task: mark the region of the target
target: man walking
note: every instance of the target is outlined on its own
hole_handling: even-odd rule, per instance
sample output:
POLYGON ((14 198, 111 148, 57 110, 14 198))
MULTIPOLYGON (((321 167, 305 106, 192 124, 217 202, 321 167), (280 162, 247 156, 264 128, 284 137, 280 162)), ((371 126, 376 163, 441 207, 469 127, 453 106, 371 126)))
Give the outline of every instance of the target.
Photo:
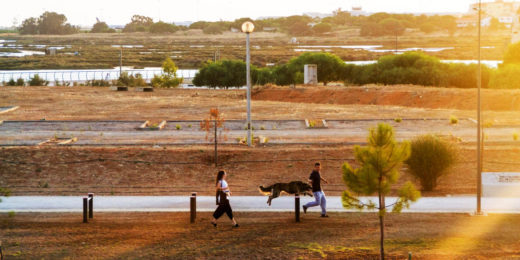
POLYGON ((328 184, 327 180, 321 177, 320 170, 321 170, 321 166, 320 162, 316 162, 314 166, 314 169, 310 175, 309 180, 308 180, 312 185, 312 189, 315 200, 314 202, 310 202, 304 205, 303 206, 303 210, 305 214, 306 212, 309 207, 320 206, 322 210, 321 217, 329 217, 326 213, 326 199, 325 195, 322 190, 321 185, 321 181, 322 181, 327 184, 328 184))

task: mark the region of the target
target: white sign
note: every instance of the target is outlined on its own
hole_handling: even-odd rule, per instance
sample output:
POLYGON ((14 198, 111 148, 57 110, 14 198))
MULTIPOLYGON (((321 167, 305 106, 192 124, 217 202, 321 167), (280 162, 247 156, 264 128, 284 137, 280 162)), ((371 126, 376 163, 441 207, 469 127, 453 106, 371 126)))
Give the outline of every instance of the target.
POLYGON ((520 197, 520 172, 482 172, 482 180, 483 196, 488 197, 520 197))

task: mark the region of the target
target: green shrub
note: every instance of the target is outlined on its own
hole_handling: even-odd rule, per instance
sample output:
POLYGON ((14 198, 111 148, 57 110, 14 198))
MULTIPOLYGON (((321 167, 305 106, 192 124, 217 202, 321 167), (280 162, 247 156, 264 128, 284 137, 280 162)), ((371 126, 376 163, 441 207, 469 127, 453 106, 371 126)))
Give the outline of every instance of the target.
POLYGON ((6 85, 9 86, 16 86, 17 85, 15 80, 12 78, 7 82, 6 81, 6 85))
MULTIPOLYGON (((0 196, 7 197, 9 197, 11 193, 11 191, 10 190, 6 188, 1 188, 0 186, 0 196)), ((0 198, 0 202, 2 201, 0 198)))
POLYGON ((451 124, 453 125, 458 123, 458 121, 459 121, 457 117, 453 115, 451 115, 450 118, 450 124, 451 124))
POLYGON ((100 87, 106 87, 111 85, 109 81, 101 80, 89 80, 91 81, 87 81, 86 84, 87 86, 100 87))
POLYGON ((222 34, 223 32, 222 27, 217 24, 211 24, 203 29, 203 33, 206 34, 222 34))
POLYGON ((70 86, 71 83, 69 82, 64 81, 60 82, 61 81, 55 81, 54 86, 70 86))
POLYGON ((30 77, 29 84, 31 86, 46 86, 49 82, 44 80, 41 78, 40 78, 38 74, 35 74, 31 79, 30 77))
POLYGON ((181 130, 182 129, 181 125, 177 124, 176 126, 176 130, 181 130))
POLYGON ((120 76, 118 82, 119 85, 131 87, 136 87, 147 86, 146 81, 143 79, 141 74, 129 75, 127 72, 123 72, 120 76))
POLYGON ((513 139, 514 141, 518 141, 519 137, 519 133, 518 132, 514 132, 513 135, 513 139))
POLYGON ((502 89, 520 89, 520 82, 519 78, 520 72, 520 64, 509 64, 501 67, 495 71, 492 76, 489 83, 489 88, 502 89))
POLYGON ((93 33, 115 33, 115 29, 110 28, 105 22, 96 22, 98 23, 94 24, 90 32, 93 33))
POLYGON ((519 64, 520 62, 520 43, 515 43, 517 44, 513 44, 509 45, 508 49, 504 55, 504 64, 519 64))
POLYGON ((174 33, 180 29, 176 26, 177 25, 167 23, 160 21, 155 23, 150 26, 149 31, 151 33, 174 33))
POLYGON ((151 82, 152 87, 156 87, 173 88, 177 87, 182 83, 183 79, 184 78, 177 78, 177 73, 176 73, 178 69, 173 61, 172 61, 170 57, 167 57, 163 64, 162 63, 163 74, 159 76, 160 75, 155 75, 151 82))
POLYGON ((295 58, 291 59, 287 65, 289 73, 292 75, 292 84, 299 84, 303 83, 304 77, 303 78, 304 65, 309 64, 316 64, 318 68, 318 82, 323 82, 326 86, 328 82, 339 81, 344 66, 346 66, 343 60, 342 60, 337 56, 333 54, 324 52, 317 53, 305 53, 295 58))
POLYGON ((18 78, 16 81, 15 86, 25 86, 25 80, 22 78, 18 78))
MULTIPOLYGON (((246 65, 244 61, 240 60, 221 60, 223 61, 212 62, 210 61, 205 63, 200 69, 195 76, 193 80, 193 84, 197 86, 206 86, 210 88, 225 87, 223 88, 237 87, 241 87, 246 85, 246 65)), ((251 66, 251 72, 257 69, 253 66, 251 66)), ((253 82, 256 80, 252 78, 253 82)))
POLYGON ((447 173, 447 169, 455 162, 457 154, 452 144, 445 141, 434 135, 425 135, 415 138, 411 143, 411 156, 406 161, 411 174, 419 180, 424 191, 432 191, 437 185, 438 179, 443 175, 447 173))
POLYGON ((393 120, 397 123, 401 123, 402 122, 402 118, 396 118, 393 120))

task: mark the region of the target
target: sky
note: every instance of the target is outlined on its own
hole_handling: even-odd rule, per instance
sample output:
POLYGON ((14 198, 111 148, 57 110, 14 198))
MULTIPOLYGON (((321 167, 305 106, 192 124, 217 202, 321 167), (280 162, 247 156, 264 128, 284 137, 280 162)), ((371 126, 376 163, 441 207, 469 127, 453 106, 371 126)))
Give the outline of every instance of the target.
POLYGON ((244 17, 250 17, 254 19, 259 17, 299 15, 309 12, 329 13, 339 8, 343 10, 351 10, 352 6, 361 6, 364 11, 373 12, 414 13, 463 13, 469 11, 469 5, 478 1, 476 0, 341 0, 301 0, 297 1, 277 0, 189 0, 182 1, 176 0, 44 0, 26 0, 8 1, 4 0, 0 13, 0 26, 6 27, 15 24, 19 25, 26 18, 39 16, 45 11, 53 11, 67 15, 69 23, 74 25, 91 26, 96 22, 96 17, 110 25, 123 25, 129 22, 132 15, 137 14, 151 17, 156 21, 161 20, 167 22, 194 21, 204 20, 208 21, 229 20, 244 17))

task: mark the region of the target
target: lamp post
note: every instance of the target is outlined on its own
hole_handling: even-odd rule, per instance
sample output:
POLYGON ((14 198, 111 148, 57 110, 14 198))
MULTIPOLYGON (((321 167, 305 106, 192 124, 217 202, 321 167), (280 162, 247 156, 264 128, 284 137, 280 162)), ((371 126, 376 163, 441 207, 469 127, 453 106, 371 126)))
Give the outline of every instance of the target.
POLYGON ((248 146, 252 146, 252 139, 251 141, 252 134, 251 129, 252 131, 251 122, 251 89, 250 66, 250 33, 252 33, 254 29, 254 25, 253 23, 248 21, 242 24, 242 31, 247 34, 246 35, 246 70, 247 92, 247 129, 248 131, 247 136, 247 140, 248 146))
POLYGON ((481 98, 481 6, 481 0, 479 0, 478 11, 478 65, 477 86, 478 90, 477 113, 478 113, 477 120, 478 129, 477 130, 477 204, 476 215, 482 215, 481 204, 482 180, 482 152, 481 147, 482 149, 481 137, 482 133, 481 132, 481 98))

